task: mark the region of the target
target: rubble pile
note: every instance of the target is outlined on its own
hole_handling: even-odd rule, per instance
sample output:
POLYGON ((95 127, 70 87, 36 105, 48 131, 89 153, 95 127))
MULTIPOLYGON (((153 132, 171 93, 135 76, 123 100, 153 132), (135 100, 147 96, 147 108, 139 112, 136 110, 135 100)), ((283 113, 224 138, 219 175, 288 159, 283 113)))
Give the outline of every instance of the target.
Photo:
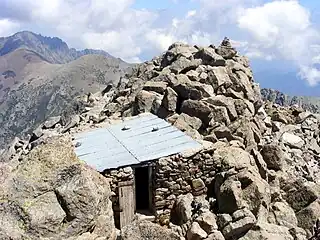
MULTIPOLYGON (((116 87, 109 86, 101 92, 84 96, 79 101, 78 114, 52 118, 40 126, 27 141, 16 139, 8 150, 2 153, 2 169, 16 161, 16 165, 41 145, 46 143, 53 137, 66 136, 84 129, 100 127, 108 123, 147 112, 158 115, 203 144, 205 148, 200 151, 185 155, 181 154, 160 159, 155 166, 157 174, 155 200, 158 208, 156 214, 157 222, 171 229, 166 239, 179 239, 197 240, 203 239, 210 240, 239 239, 243 240, 268 239, 299 240, 311 238, 314 233, 313 227, 320 215, 320 169, 319 165, 320 151, 320 140, 319 133, 320 115, 307 112, 297 106, 285 107, 262 101, 258 84, 254 82, 248 59, 237 52, 226 37, 220 46, 216 47, 211 45, 207 47, 191 46, 181 43, 174 43, 164 54, 138 66, 130 76, 123 77, 116 87)), ((131 169, 112 171, 113 178, 122 178, 116 174, 131 173, 131 169)), ((143 230, 135 225, 130 230, 131 239, 145 239, 140 231, 140 237, 132 238, 133 231, 143 230)))

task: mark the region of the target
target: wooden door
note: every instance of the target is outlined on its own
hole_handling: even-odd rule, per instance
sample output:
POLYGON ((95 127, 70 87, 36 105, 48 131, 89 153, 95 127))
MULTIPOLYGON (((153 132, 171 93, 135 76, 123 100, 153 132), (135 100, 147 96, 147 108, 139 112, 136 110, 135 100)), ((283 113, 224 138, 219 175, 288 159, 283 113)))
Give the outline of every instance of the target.
POLYGON ((135 212, 135 204, 134 185, 134 181, 128 181, 126 182, 119 182, 119 197, 120 217, 120 229, 129 224, 133 221, 135 212))

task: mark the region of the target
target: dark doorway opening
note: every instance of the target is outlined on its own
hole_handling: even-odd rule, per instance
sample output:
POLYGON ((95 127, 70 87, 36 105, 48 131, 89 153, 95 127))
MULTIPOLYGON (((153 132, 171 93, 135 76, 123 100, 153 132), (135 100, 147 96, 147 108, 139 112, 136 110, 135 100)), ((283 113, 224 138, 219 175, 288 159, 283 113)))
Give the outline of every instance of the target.
POLYGON ((141 213, 145 213, 150 211, 150 200, 149 202, 150 196, 150 184, 149 171, 149 167, 141 167, 135 169, 135 181, 136 201, 136 211, 141 213))

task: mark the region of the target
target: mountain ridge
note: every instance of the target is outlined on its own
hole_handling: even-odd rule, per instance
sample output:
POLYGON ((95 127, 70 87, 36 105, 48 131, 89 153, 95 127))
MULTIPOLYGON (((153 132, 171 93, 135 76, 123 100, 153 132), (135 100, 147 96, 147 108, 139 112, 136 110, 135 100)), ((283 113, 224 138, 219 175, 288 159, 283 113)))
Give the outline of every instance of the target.
POLYGON ((310 96, 297 96, 289 95, 277 90, 269 88, 263 88, 262 90, 261 88, 261 93, 263 100, 272 102, 281 106, 290 106, 297 105, 303 108, 304 109, 314 113, 320 113, 320 97, 310 96))
POLYGON ((94 92, 104 88, 109 84, 117 84, 121 76, 130 71, 132 66, 119 58, 114 57, 102 50, 85 49, 77 51, 73 48, 69 48, 67 44, 62 40, 56 37, 45 37, 29 32, 20 32, 8 37, 0 38, 0 145, 10 142, 15 135, 23 136, 27 134, 41 122, 53 115, 61 114, 62 110, 73 105, 76 97, 87 92, 94 92))
POLYGON ((103 50, 89 49, 77 50, 74 48, 69 48, 66 42, 61 39, 57 37, 48 37, 28 31, 22 31, 14 34, 10 36, 0 38, 0 56, 3 56, 9 53, 21 48, 33 51, 41 55, 47 61, 51 63, 61 64, 69 62, 74 60, 80 57, 85 55, 94 54, 101 55, 106 57, 115 58, 111 55, 103 50))

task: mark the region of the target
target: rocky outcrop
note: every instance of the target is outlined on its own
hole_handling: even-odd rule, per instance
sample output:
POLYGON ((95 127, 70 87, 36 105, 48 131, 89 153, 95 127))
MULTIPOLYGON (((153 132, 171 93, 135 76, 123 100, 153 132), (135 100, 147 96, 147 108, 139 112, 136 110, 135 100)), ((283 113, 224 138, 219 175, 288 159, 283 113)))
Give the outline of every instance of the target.
POLYGON ((115 239, 115 230, 113 218, 113 213, 110 199, 111 193, 107 179, 92 169, 80 162, 73 151, 71 141, 67 139, 51 139, 48 144, 36 147, 26 156, 20 160, 14 159, 10 162, 5 164, 1 164, 0 170, 6 174, 1 180, 0 205, 0 239, 68 239, 72 237, 77 237, 88 232, 88 234, 103 237, 106 239, 115 239))
MULTIPOLYGON (((121 79, 117 88, 110 87, 101 92, 84 97, 82 101, 83 108, 77 116, 53 119, 46 124, 40 126, 30 139, 23 141, 17 138, 3 154, 4 162, 30 154, 53 135, 63 136, 91 128, 100 127, 117 119, 134 116, 146 112, 151 112, 166 120, 202 143, 203 148, 159 159, 154 165, 154 202, 156 222, 172 230, 167 231, 154 225, 144 228, 137 222, 121 233, 125 239, 147 239, 149 235, 159 240, 161 232, 165 239, 176 239, 176 234, 183 239, 232 239, 253 240, 264 239, 305 240, 312 236, 314 224, 319 217, 319 188, 320 170, 319 165, 320 143, 319 132, 320 116, 307 112, 297 106, 283 107, 262 101, 259 88, 255 82, 246 57, 240 56, 230 44, 227 38, 218 48, 213 46, 203 47, 175 43, 162 55, 140 65, 130 77, 121 79), (68 124, 60 123, 68 120, 68 124)), ((100 216, 98 210, 85 216, 73 207, 74 234, 87 234, 82 227, 90 220, 100 216), (83 219, 80 225, 77 219, 83 219)), ((68 197, 69 192, 78 193, 77 181, 70 179, 67 186, 56 183, 54 192, 71 206, 79 205, 68 197)), ((111 187, 114 192, 119 179, 133 179, 132 170, 128 167, 102 173, 111 178, 111 187)), ((54 225, 71 215, 55 202, 46 201, 56 209, 46 228, 54 225)), ((92 210, 92 204, 88 204, 88 208, 92 210)))

